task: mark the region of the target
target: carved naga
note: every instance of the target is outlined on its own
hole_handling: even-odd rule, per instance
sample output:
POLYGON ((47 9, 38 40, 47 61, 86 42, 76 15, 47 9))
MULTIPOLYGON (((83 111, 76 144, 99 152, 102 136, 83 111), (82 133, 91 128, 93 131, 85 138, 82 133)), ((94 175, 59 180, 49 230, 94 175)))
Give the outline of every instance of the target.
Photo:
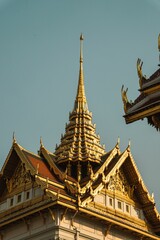
POLYGON ((128 89, 128 87, 125 91, 124 89, 124 85, 122 85, 121 92, 122 99, 124 106, 124 112, 127 113, 127 111, 131 106, 132 105, 131 102, 128 101, 127 93, 128 89))

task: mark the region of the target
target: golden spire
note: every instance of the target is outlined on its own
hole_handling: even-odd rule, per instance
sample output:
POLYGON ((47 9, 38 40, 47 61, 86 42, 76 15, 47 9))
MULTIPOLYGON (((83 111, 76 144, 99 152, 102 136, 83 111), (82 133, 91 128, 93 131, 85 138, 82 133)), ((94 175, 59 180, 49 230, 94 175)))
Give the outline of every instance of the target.
POLYGON ((75 101, 74 110, 78 109, 79 110, 86 110, 88 109, 87 104, 87 102, 85 94, 84 82, 83 65, 83 38, 84 40, 82 33, 80 36, 80 63, 79 76, 79 80, 78 84, 76 100, 75 101))
POLYGON ((82 51, 83 43, 83 36, 81 33, 80 40, 80 64, 78 85, 76 98, 75 100, 74 107, 73 111, 69 114, 69 122, 65 128, 65 134, 61 136, 61 141, 60 145, 56 147, 55 154, 54 152, 56 161, 68 175, 74 177, 78 182, 82 179, 88 175, 90 176, 92 171, 92 167, 98 166, 102 159, 101 158, 105 153, 104 146, 101 146, 100 141, 100 137, 96 133, 95 124, 92 124, 92 113, 88 110, 86 97, 85 94, 84 82, 83 69, 83 49, 82 51), (82 169, 87 169, 83 171, 82 169))

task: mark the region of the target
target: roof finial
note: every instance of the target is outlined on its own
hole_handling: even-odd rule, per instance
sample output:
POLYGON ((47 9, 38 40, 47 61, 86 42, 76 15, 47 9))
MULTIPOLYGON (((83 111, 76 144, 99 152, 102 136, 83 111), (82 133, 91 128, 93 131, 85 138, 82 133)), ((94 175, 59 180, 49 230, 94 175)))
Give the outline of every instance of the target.
POLYGON ((128 146, 127 148, 129 152, 130 150, 131 144, 131 140, 129 138, 128 146))
POLYGON ((42 135, 40 138, 40 147, 43 147, 42 135))
POLYGON ((79 80, 78 85, 77 94, 75 102, 74 110, 78 109, 79 110, 86 110, 88 109, 87 104, 87 102, 85 94, 84 82, 83 65, 83 42, 84 38, 82 34, 80 36, 80 63, 79 76, 79 80))
POLYGON ((13 138, 13 143, 16 143, 15 132, 13 132, 13 137, 12 140, 13 138))
POLYGON ((160 33, 158 36, 158 44, 159 56, 159 62, 158 66, 160 66, 160 33))

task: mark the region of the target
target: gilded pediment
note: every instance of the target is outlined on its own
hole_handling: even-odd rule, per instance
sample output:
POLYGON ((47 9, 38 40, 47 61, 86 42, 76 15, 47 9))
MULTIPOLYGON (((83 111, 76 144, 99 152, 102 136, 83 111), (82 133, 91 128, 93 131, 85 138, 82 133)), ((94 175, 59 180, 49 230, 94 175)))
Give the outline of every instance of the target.
POLYGON ((26 171, 25 164, 21 162, 20 162, 17 167, 13 175, 10 179, 6 179, 6 184, 8 192, 9 193, 10 193, 15 190, 29 183, 31 183, 31 175, 29 171, 27 169, 26 171))
POLYGON ((95 202, 98 204, 103 205, 110 206, 114 207, 111 204, 111 200, 112 202, 116 201, 113 199, 118 199, 125 202, 131 203, 134 205, 139 205, 135 195, 135 186, 130 184, 125 175, 122 168, 120 168, 120 169, 116 171, 114 175, 112 175, 109 177, 109 181, 105 184, 104 183, 102 188, 102 183, 99 184, 100 187, 101 185, 101 190, 99 191, 97 190, 94 195, 92 194, 92 201, 90 201, 91 199, 88 198, 88 203, 91 202, 95 202), (109 199, 111 199, 106 201, 107 197, 109 199))
POLYGON ((110 177, 107 188, 110 191, 115 193, 113 194, 119 194, 123 195, 132 199, 133 198, 134 188, 135 188, 134 185, 130 185, 122 169, 121 169, 117 171, 116 172, 113 176, 110 177))

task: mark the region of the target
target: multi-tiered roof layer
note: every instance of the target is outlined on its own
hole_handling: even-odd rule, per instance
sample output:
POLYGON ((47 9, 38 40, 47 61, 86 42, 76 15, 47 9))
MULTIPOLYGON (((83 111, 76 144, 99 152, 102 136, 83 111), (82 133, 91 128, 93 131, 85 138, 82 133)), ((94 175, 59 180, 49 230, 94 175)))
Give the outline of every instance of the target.
MULTIPOLYGON (((139 88, 140 93, 138 97, 132 102, 129 102, 127 96, 127 90, 122 89, 122 98, 124 105, 124 110, 125 114, 124 117, 127 124, 142 119, 147 118, 149 124, 153 126, 158 130, 160 130, 160 68, 155 72, 148 78, 142 74, 142 67, 143 63, 139 58, 137 61, 137 73, 138 73, 140 89, 139 88)), ((160 52, 160 34, 158 40, 158 46, 160 52)))

